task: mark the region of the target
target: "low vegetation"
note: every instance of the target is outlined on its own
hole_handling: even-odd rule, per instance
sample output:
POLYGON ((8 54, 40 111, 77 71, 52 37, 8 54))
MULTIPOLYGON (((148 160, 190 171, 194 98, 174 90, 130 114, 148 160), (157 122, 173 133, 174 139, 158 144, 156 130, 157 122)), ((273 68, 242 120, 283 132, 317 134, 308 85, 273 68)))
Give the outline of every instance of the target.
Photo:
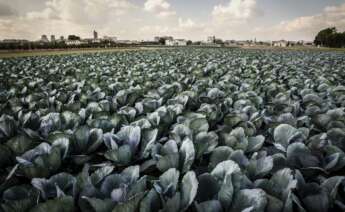
POLYGON ((345 61, 344 54, 335 52, 221 49, 187 49, 178 49, 32 57, 0 59, 0 179, 1 211, 65 211, 101 212, 164 211, 235 212, 239 211, 272 212, 308 211, 312 212, 345 211, 345 110, 345 61))

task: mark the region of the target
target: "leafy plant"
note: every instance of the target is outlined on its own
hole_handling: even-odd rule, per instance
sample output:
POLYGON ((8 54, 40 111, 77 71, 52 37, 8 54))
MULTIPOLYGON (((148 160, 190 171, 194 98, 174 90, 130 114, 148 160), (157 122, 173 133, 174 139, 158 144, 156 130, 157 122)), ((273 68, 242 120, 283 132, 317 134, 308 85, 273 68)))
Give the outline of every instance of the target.
POLYGON ((57 56, 12 58, 0 60, 0 171, 0 211, 53 211, 112 212, 122 211, 161 212, 172 211, 225 212, 246 211, 266 212, 345 211, 345 95, 344 54, 332 52, 304 51, 255 50, 220 48, 189 48, 57 56))

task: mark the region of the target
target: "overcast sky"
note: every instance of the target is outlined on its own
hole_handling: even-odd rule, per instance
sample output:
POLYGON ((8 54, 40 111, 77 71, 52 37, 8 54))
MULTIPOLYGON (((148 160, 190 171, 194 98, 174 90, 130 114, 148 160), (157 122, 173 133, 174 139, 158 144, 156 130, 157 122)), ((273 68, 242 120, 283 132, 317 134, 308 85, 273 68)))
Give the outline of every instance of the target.
POLYGON ((115 36, 121 39, 152 39, 157 35, 171 35, 178 38, 185 38, 195 40, 205 40, 207 36, 214 35, 223 39, 245 39, 270 40, 286 39, 293 40, 313 40, 314 36, 320 29, 331 26, 335 26, 341 31, 345 31, 345 0, 10 0, 0 0, 0 39, 11 38, 23 38, 36 40, 43 34, 61 36, 59 35, 77 34, 84 38, 92 37, 92 30, 97 30, 101 36, 115 36))

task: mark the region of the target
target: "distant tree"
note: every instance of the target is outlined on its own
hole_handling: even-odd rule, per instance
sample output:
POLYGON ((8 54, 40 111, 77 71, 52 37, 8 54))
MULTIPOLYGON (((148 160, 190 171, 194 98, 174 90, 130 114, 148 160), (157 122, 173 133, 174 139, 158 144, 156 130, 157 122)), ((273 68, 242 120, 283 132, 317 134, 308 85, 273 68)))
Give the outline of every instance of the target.
POLYGON ((158 43, 162 45, 165 45, 165 40, 167 39, 163 38, 159 38, 159 39, 158 43))
POLYGON ((69 35, 68 38, 68 40, 80 40, 80 37, 75 35, 69 35))
POLYGON ((327 28, 320 31, 316 36, 314 42, 315 45, 318 45, 328 47, 337 47, 335 48, 345 47, 345 32, 341 33, 337 32, 337 29, 334 27, 330 27, 332 28, 327 28))
POLYGON ((215 44, 222 45, 225 43, 221 40, 223 39, 215 39, 215 44))
POLYGON ((187 45, 192 45, 193 42, 190 40, 188 40, 187 43, 187 45))

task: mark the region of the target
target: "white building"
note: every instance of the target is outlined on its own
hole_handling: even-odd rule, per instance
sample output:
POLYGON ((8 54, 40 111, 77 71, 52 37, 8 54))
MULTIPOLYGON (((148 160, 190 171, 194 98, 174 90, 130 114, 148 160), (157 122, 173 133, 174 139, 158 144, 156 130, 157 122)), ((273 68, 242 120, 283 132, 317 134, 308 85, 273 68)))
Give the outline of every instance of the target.
POLYGON ((170 46, 187 46, 187 40, 183 39, 175 39, 173 40, 165 40, 165 45, 170 46))
POLYGON ((93 38, 92 43, 101 43, 101 39, 94 39, 93 38))
POLYGON ((302 40, 304 41, 300 41, 303 46, 313 46, 314 45, 313 41, 306 41, 302 40))
POLYGON ((165 45, 168 46, 174 46, 174 40, 165 40, 165 45))
POLYGON ((272 42, 272 46, 277 47, 285 47, 289 46, 289 42, 285 40, 281 40, 279 41, 274 41, 272 42))
POLYGON ((71 46, 76 46, 84 44, 86 44, 88 43, 80 40, 68 40, 64 43, 66 43, 66 45, 71 46))

